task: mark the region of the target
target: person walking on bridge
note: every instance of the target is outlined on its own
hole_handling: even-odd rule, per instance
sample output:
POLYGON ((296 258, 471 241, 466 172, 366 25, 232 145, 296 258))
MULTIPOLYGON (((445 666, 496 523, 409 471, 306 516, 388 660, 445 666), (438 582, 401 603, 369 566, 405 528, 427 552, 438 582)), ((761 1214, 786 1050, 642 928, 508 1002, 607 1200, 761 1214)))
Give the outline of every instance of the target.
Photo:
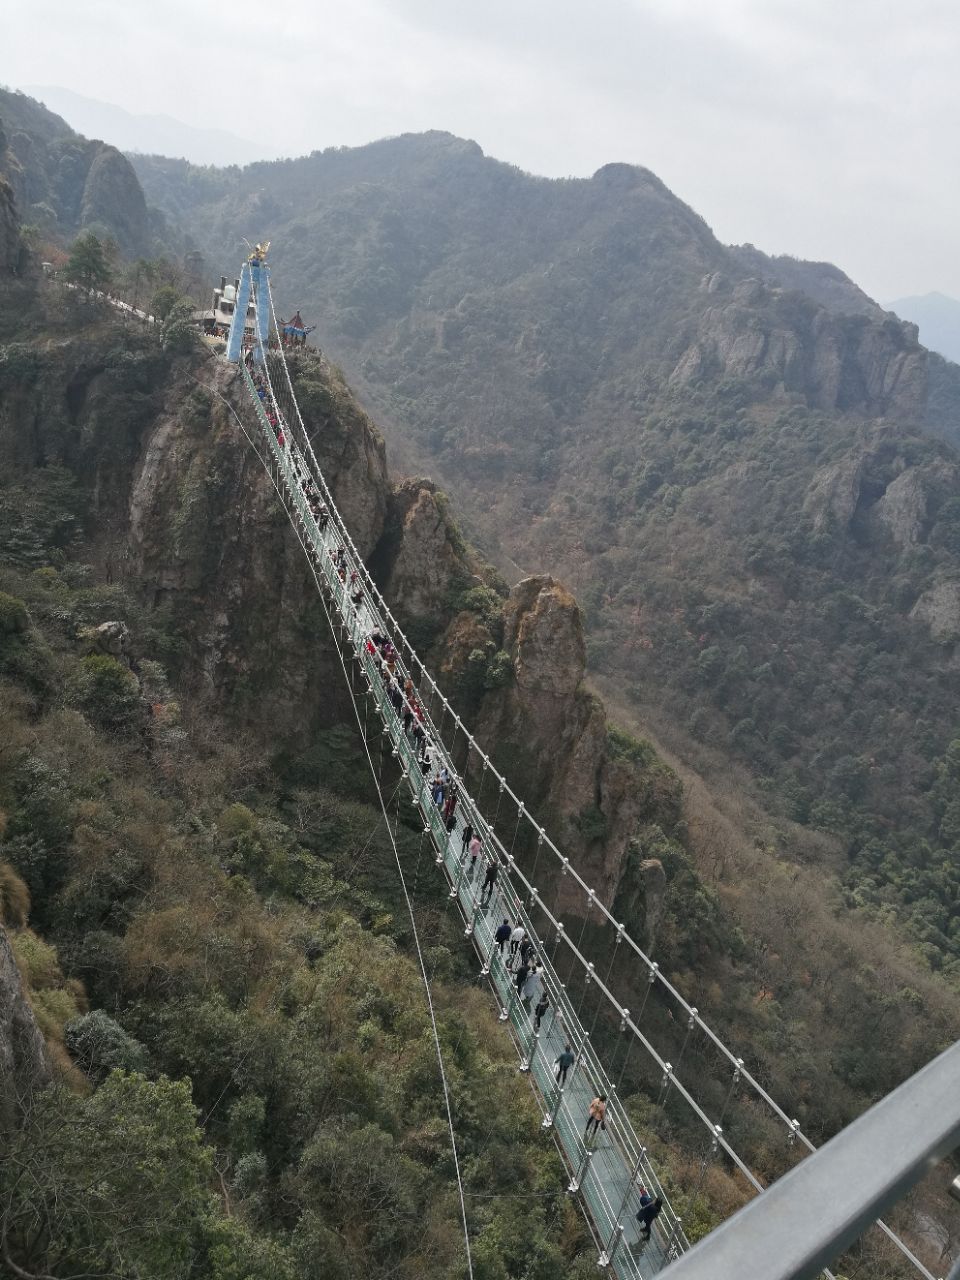
POLYGON ((513 967, 514 962, 517 958, 521 943, 525 936, 525 930, 519 923, 513 930, 510 937, 510 954, 508 963, 508 967, 513 967))
POLYGON ((535 961, 531 960, 530 971, 521 991, 521 998, 525 1008, 529 1011, 532 1005, 539 1001, 542 990, 542 980, 539 969, 535 961))
POLYGON ((494 856, 488 865, 481 893, 481 905, 486 905, 486 902, 490 900, 494 891, 499 870, 499 865, 494 856))
POLYGON ((569 1043, 565 1045, 563 1052, 559 1055, 555 1061, 555 1068, 557 1082, 562 1089, 565 1084, 568 1072, 575 1065, 575 1057, 569 1043))
POLYGON ((502 958, 504 945, 508 942, 511 934, 511 927, 508 920, 504 919, 502 923, 495 932, 494 940, 497 945, 498 951, 502 958))
POLYGON ((605 1128, 605 1114, 607 1106, 606 1095, 599 1095, 590 1102, 584 1138, 585 1143, 589 1141, 591 1135, 596 1136, 601 1128, 605 1128))
MULTIPOLYGON (((455 788, 451 787, 444 806, 443 815, 445 822, 448 822, 454 815, 458 799, 458 794, 455 788)), ((448 826, 448 830, 453 829, 448 826)))
POLYGON ((641 1233, 643 1241, 649 1241, 651 1237, 651 1229, 653 1221, 659 1216, 663 1206, 662 1199, 658 1196, 653 1201, 642 1208, 637 1215, 637 1221, 641 1223, 641 1233))

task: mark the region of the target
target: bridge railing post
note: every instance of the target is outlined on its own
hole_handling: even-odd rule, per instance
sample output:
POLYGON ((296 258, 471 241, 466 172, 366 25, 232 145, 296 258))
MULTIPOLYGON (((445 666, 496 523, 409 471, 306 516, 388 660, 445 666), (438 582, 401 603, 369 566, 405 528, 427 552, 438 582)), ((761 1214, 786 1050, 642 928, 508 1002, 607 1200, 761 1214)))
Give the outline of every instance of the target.
POLYGON ((591 1166, 591 1162, 594 1154, 593 1148, 587 1148, 584 1152, 581 1161, 580 1166, 574 1174, 567 1188, 568 1193, 572 1195, 578 1193, 584 1185, 591 1166))
POLYGON ((535 1062, 536 1054, 539 1043, 539 1031, 533 1030, 530 1035, 525 1055, 520 1064, 520 1070, 525 1073, 531 1071, 535 1062))
POLYGON ((616 1215, 617 1222, 624 1217, 630 1197, 634 1192, 641 1176, 643 1162, 646 1155, 646 1146, 641 1146, 639 1155, 634 1165, 633 1170, 622 1201, 616 1215))
POLYGON ((518 995, 515 984, 511 980, 510 985, 510 998, 506 1006, 501 1008, 498 1020, 504 1022, 510 1019, 514 1009, 518 995))
POLYGON ((618 1221, 614 1228, 606 1248, 601 1251, 598 1260, 598 1267, 606 1269, 612 1266, 624 1235, 624 1225, 618 1221))
POLYGON ((473 906, 471 917, 465 929, 465 937, 469 938, 474 935, 476 924, 482 909, 476 900, 473 906))
POLYGON ((554 1086, 555 1090, 553 1102, 547 1113, 543 1118, 541 1123, 543 1128, 548 1129, 553 1127, 562 1102, 564 1089, 557 1081, 554 1086))

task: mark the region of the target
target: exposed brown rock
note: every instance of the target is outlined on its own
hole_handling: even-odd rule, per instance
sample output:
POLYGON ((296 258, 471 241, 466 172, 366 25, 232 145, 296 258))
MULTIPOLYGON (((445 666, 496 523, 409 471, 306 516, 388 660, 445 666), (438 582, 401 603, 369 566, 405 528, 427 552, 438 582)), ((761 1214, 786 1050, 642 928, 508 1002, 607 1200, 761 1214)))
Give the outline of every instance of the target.
POLYGON ((881 523, 901 547, 909 547, 917 544, 921 539, 927 516, 927 489, 923 475, 918 468, 908 468, 890 484, 877 504, 876 513, 881 523))
POLYGON ((776 290, 773 294, 758 280, 745 280, 736 285, 729 302, 708 306, 699 316, 695 337, 674 366, 669 382, 682 385, 706 374, 747 379, 761 375, 779 381, 781 391, 802 395, 810 405, 823 409, 894 415, 911 421, 922 422, 927 399, 927 354, 917 343, 916 329, 891 316, 837 315, 810 303, 791 311, 776 290))
POLYGON ((12 185, 0 174, 0 276, 12 275, 18 270, 21 252, 20 229, 12 185))
POLYGON ((406 479, 390 495, 388 522, 392 554, 387 569, 389 595, 403 606, 404 613, 415 617, 437 619, 448 609, 451 588, 464 573, 464 556, 441 495, 433 482, 425 479, 406 479))
MULTIPOLYGON (((564 849, 606 906, 611 907, 620 891, 632 841, 653 810, 666 813, 679 797, 677 780, 665 768, 658 779, 627 760, 612 758, 607 747, 607 725, 604 704, 583 685, 586 658, 581 611, 568 589, 547 575, 523 580, 512 591, 505 605, 504 647, 512 659, 516 679, 506 688, 486 693, 475 726, 476 736, 497 759, 509 760, 508 775, 530 805, 552 816, 551 824, 564 849)), ((571 878, 558 880, 556 901, 561 910, 580 916, 587 910, 587 899, 571 878)))

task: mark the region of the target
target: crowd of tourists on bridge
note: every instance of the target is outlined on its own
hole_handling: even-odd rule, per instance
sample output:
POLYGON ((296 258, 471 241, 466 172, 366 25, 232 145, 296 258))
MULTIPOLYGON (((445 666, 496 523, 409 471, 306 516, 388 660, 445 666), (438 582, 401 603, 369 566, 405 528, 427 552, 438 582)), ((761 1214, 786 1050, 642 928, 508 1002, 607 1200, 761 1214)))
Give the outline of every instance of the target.
MULTIPOLYGON (((430 740, 425 729, 425 716, 411 679, 398 671, 398 654, 390 639, 375 627, 366 639, 367 654, 373 658, 383 686, 428 787, 428 792, 450 836, 456 831, 459 794, 456 782, 443 762, 434 765, 430 740)), ((533 1030, 538 1037, 550 1006, 535 948, 523 925, 504 918, 492 935, 494 947, 512 981, 516 999, 532 1017, 533 1030)), ((480 836, 468 818, 460 832, 459 873, 468 876, 476 899, 480 865, 486 865, 479 898, 481 908, 491 905, 501 867, 494 851, 485 852, 480 836)), ((607 1096, 599 1093, 589 1104, 584 1135, 584 1145, 596 1140, 606 1128, 607 1096)), ((641 1186, 639 1220, 644 1241, 650 1238, 652 1223, 661 1211, 663 1201, 641 1186)), ((562 1090, 577 1059, 568 1042, 553 1064, 556 1083, 562 1090)), ((357 607, 362 599, 362 587, 352 600, 357 607)), ((356 577, 355 570, 350 581, 352 587, 356 577)), ((342 548, 334 556, 342 555, 342 548)))
MULTIPOLYGON (((456 832, 460 794, 455 780, 428 737, 425 714, 411 678, 403 673, 395 645, 377 626, 368 633, 365 643, 368 656, 373 659, 386 694, 422 774, 431 799, 450 838, 456 832)), ((513 1001, 518 1001, 531 1018, 534 1033, 538 1036, 551 1004, 542 976, 542 965, 524 926, 505 917, 493 933, 493 945, 510 978, 513 1001)), ((273 398, 267 378, 253 366, 252 352, 246 359, 252 382, 279 447, 289 452, 296 478, 321 534, 326 532, 331 517, 298 450, 289 443, 285 420, 273 398)), ((460 833, 459 877, 468 876, 474 899, 484 910, 492 905, 501 867, 494 850, 485 850, 480 835, 468 817, 460 833), (478 872, 482 867, 484 874, 478 897, 478 872)), ((350 568, 343 543, 327 550, 334 568, 358 614, 366 596, 357 568, 350 568)), ((589 1104, 583 1140, 586 1147, 606 1129, 607 1096, 599 1093, 589 1104)), ((639 1220, 643 1241, 650 1240, 652 1224, 661 1211, 663 1201, 641 1186, 639 1220)), ((578 1059, 567 1042, 553 1063, 557 1087, 563 1091, 578 1059)))

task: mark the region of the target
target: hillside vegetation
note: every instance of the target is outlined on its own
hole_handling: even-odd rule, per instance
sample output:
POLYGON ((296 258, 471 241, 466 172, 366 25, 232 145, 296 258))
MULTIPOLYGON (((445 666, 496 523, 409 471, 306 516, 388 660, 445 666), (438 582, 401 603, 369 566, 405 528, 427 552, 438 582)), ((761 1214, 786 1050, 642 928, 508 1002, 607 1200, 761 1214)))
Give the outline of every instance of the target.
MULTIPOLYGON (((2 671, 0 911, 55 1061, 69 1069, 54 1091, 22 1093, 0 1167, 3 1255, 29 1274, 237 1277, 450 1277, 463 1269, 455 1188, 435 1054, 389 843, 362 781, 362 758, 346 737, 327 735, 328 766, 293 782, 259 745, 179 703, 152 653, 164 640, 126 593, 93 582, 83 565, 69 561, 33 572, 1 571, 0 667, 2 671), (136 671, 109 654, 83 654, 77 631, 120 608, 135 636, 136 671), (354 786, 319 782, 332 768, 354 786)), ((472 976, 460 935, 431 875, 414 885, 451 1088, 481 1275, 566 1275, 585 1242, 552 1151, 539 1140, 539 1113, 515 1079, 512 1049, 472 976)), ((400 824, 400 854, 413 867, 421 838, 400 824)))

